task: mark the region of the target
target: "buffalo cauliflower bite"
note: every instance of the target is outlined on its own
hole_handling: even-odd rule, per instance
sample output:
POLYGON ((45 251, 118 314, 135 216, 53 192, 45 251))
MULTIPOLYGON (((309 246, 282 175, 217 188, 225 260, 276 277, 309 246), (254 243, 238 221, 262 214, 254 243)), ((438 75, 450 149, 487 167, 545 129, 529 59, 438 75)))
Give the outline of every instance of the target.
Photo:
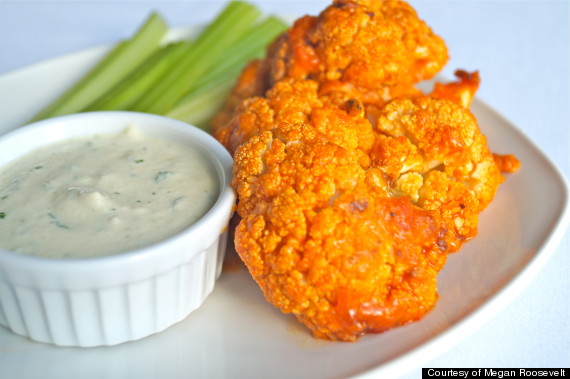
POLYGON ((292 313, 319 337, 335 340, 352 341, 365 332, 378 332, 419 319, 432 308, 437 298, 436 275, 445 262, 445 227, 435 213, 418 209, 406 197, 394 198, 388 196, 388 189, 379 170, 362 168, 355 153, 319 137, 306 141, 291 143, 275 138, 276 132, 264 131, 239 147, 235 155, 235 184, 240 199, 238 211, 242 219, 235 232, 236 249, 269 301, 286 313, 292 313))
POLYGON ((366 92, 370 90, 383 93, 388 97, 392 87, 406 87, 415 92, 413 84, 432 77, 441 69, 447 60, 447 50, 442 39, 434 34, 426 24, 418 18, 414 9, 406 3, 399 1, 354 0, 337 0, 317 17, 307 16, 300 19, 273 45, 268 54, 271 84, 288 77, 299 79, 312 79, 322 82, 337 80, 350 83, 366 92))
MULTIPOLYGON (((276 140, 271 139, 271 144, 264 144, 262 140, 257 139, 241 150, 240 157, 250 154, 259 149, 263 151, 280 146, 313 143, 317 141, 326 141, 330 146, 322 152, 335 153, 331 146, 337 146, 346 154, 350 154, 350 159, 362 170, 370 165, 369 153, 375 139, 372 127, 362 111, 353 112, 355 99, 347 99, 342 106, 337 106, 329 97, 318 97, 318 86, 316 82, 303 80, 288 80, 280 82, 268 92, 266 98, 256 98, 246 101, 241 111, 228 126, 227 139, 221 140, 232 152, 255 137, 270 131, 276 140)), ((260 195, 269 190, 278 194, 284 181, 281 175, 273 174, 273 170, 279 162, 274 160, 258 160, 257 173, 265 172, 263 187, 256 193, 260 195)), ((240 185, 248 186, 250 179, 240 176, 240 166, 242 161, 235 152, 235 176, 234 183, 240 196, 238 212, 243 203, 247 202, 248 196, 239 193, 240 185)), ((347 180, 358 180, 358 177, 348 178, 355 172, 346 173, 347 180)), ((313 170, 323 170, 320 165, 313 170)))

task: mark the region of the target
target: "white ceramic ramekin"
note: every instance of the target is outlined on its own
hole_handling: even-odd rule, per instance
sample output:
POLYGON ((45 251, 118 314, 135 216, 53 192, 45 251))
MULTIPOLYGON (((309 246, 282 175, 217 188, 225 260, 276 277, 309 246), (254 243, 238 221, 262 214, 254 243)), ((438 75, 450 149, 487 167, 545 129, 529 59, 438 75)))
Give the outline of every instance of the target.
POLYGON ((55 118, 35 123, 0 137, 0 166, 42 145, 72 137, 120 131, 130 124, 135 124, 145 133, 198 146, 210 157, 217 172, 221 186, 219 196, 213 207, 197 222, 182 232, 162 242, 137 250, 117 255, 85 259, 49 259, 23 255, 0 249, 0 323, 16 333, 38 341, 64 346, 92 346, 113 345, 142 338, 161 331, 186 317, 189 313, 198 308, 213 289, 215 281, 220 274, 226 245, 227 226, 234 207, 235 196, 231 186, 232 159, 225 149, 211 136, 195 127, 169 118, 148 114, 128 112, 93 112, 55 118))

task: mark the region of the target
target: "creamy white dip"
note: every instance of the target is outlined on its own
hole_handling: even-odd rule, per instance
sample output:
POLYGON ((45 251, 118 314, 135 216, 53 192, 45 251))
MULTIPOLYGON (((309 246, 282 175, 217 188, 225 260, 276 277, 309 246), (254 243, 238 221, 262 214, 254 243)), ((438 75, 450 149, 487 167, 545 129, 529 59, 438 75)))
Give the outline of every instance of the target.
POLYGON ((63 141, 36 150, 0 169, 0 247, 15 252, 52 258, 83 258, 121 253, 155 243, 174 235, 194 223, 212 207, 219 193, 219 181, 213 166, 200 150, 187 145, 146 135, 136 128, 129 127, 120 133, 100 135, 63 141))

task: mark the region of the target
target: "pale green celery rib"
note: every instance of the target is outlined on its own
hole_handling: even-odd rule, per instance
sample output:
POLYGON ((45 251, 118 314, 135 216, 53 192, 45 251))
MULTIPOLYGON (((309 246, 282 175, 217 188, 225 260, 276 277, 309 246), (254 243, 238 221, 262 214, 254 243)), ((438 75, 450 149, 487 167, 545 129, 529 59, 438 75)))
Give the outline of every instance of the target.
POLYGON ((130 109, 150 113, 165 114, 175 105, 177 101, 187 93, 195 81, 212 66, 220 55, 244 34, 261 14, 260 10, 248 3, 232 1, 219 15, 197 38, 193 49, 181 59, 180 63, 164 76, 154 89, 147 94, 130 109))
POLYGON ((214 114, 219 111, 234 84, 230 81, 225 81, 211 86, 205 91, 201 91, 193 96, 188 97, 182 107, 176 108, 174 111, 167 113, 167 116, 173 118, 183 121, 198 127, 210 133, 209 123, 214 114))
POLYGON ((150 57, 125 78, 116 86, 92 104, 83 110, 85 111, 108 110, 122 110, 127 109, 131 106, 145 93, 153 88, 156 84, 178 61, 182 55, 192 48, 192 41, 180 41, 163 47, 154 52, 150 57))
MULTIPOLYGON (((196 80, 189 92, 190 94, 195 89, 206 85, 212 81, 219 80, 228 80, 236 77, 237 73, 241 72, 245 64, 255 58, 262 57, 268 44, 270 43, 287 28, 287 24, 283 21, 276 17, 270 16, 258 24, 253 26, 247 33, 221 55, 209 71, 196 80)), ((183 103, 184 98, 178 102, 183 103)))
POLYGON ((103 59, 102 64, 97 65, 93 71, 82 79, 79 83, 57 100, 55 105, 49 107, 47 112, 42 112, 33 119, 38 119, 40 114, 42 119, 72 113, 79 112, 108 91, 156 50, 168 29, 166 22, 156 13, 152 13, 133 38, 127 41, 121 46, 112 51, 108 59, 103 59))
POLYGON ((194 124, 207 122, 219 110, 236 78, 247 62, 254 58, 262 56, 267 45, 286 29, 287 25, 276 17, 269 17, 258 25, 252 27, 249 32, 219 58, 219 62, 206 74, 197 80, 191 91, 170 111, 165 115, 194 124), (213 104, 206 104, 211 99, 213 104), (199 109, 203 104, 205 109, 199 109))
POLYGON ((78 82, 65 92, 58 98, 34 116, 29 122, 32 122, 48 118, 50 113, 66 101, 82 86, 85 81, 90 81, 97 75, 113 60, 123 51, 128 43, 128 41, 119 41, 111 51, 103 57, 101 61, 97 62, 91 70, 78 82))

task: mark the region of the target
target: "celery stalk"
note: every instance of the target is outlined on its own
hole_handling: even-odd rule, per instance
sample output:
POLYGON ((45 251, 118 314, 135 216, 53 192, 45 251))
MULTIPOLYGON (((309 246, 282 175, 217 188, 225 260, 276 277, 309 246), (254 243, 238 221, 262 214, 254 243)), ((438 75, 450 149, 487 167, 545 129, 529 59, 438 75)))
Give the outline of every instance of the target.
POLYGON ((183 41, 161 47, 159 46, 168 27, 156 13, 150 16, 132 39, 121 42, 77 84, 36 116, 34 120, 75 112, 98 110, 129 110, 168 115, 203 127, 221 106, 239 74, 247 62, 262 55, 267 45, 286 28, 286 24, 274 17, 270 17, 261 22, 256 23, 262 12, 255 6, 241 1, 231 1, 194 41, 183 41))
POLYGON ((136 33, 134 37, 114 50, 111 54, 92 70, 92 73, 87 75, 52 105, 48 106, 47 112, 41 112, 33 119, 47 118, 70 113, 79 112, 96 99, 102 96, 157 49, 167 30, 167 26, 161 17, 154 12, 136 33))
POLYGON ((211 119, 222 106, 234 83, 226 81, 227 82, 214 83, 208 87, 194 93, 186 97, 182 106, 176 108, 167 114, 168 117, 174 118, 188 123, 198 127, 210 133, 209 127, 209 123, 211 119))
POLYGON ((253 24, 260 15, 260 11, 253 5, 233 0, 219 15, 198 37, 191 52, 183 57, 178 65, 165 75, 156 86, 153 91, 149 92, 129 110, 161 114, 167 113, 181 97, 185 95, 197 79, 208 70, 221 54, 243 35, 253 24))
POLYGON ((82 84, 84 82, 92 80, 96 76, 114 59, 124 50, 127 44, 127 41, 120 41, 101 61, 97 62, 94 66, 81 80, 81 81, 75 84, 58 98, 53 102, 43 109, 29 121, 32 122, 44 119, 49 118, 54 109, 58 108, 60 105, 69 100, 82 84))
MULTIPOLYGON (((255 58, 262 57, 267 46, 280 34, 287 28, 287 24, 276 17, 270 16, 258 24, 253 26, 249 31, 232 46, 226 50, 223 54, 207 73, 200 77, 191 87, 190 92, 194 89, 206 85, 211 82, 217 80, 230 80, 236 77, 243 69, 246 63, 255 58)), ((177 103, 183 102, 183 99, 177 103)))
POLYGON ((239 74, 247 62, 254 58, 262 56, 267 45, 282 32, 286 29, 287 25, 276 17, 270 17, 253 27, 235 44, 224 53, 210 71, 195 82, 192 90, 183 98, 165 115, 202 127, 219 110, 239 74))
POLYGON ((161 77, 177 63, 181 56, 188 53, 192 46, 191 41, 183 41, 170 44, 159 49, 131 73, 124 78, 119 84, 109 91, 102 97, 86 108, 83 111, 106 110, 120 110, 127 109, 131 106, 145 93, 153 88, 161 77))

